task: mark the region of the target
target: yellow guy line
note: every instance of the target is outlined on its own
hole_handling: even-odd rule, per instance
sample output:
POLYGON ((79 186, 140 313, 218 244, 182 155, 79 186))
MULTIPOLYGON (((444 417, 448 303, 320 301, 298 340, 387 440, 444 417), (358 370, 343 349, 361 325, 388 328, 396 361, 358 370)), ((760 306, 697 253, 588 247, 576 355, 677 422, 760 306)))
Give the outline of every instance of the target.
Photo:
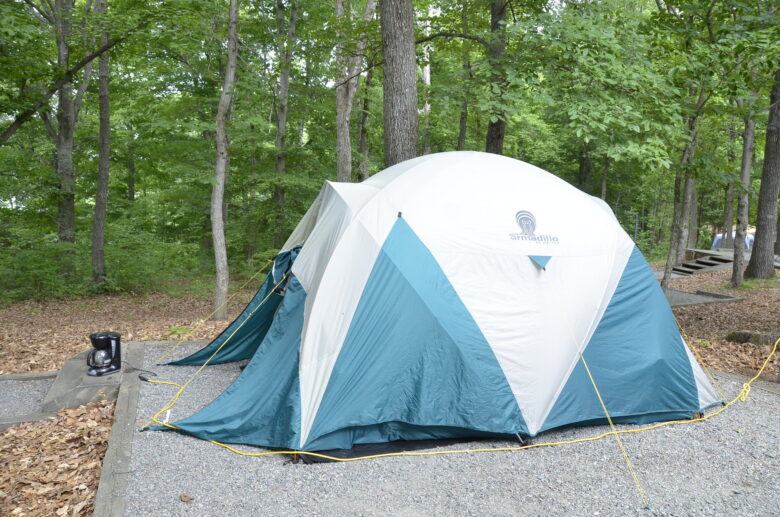
MULTIPOLYGON (((227 444, 213 440, 206 440, 209 442, 229 450, 239 455, 253 457, 280 455, 302 455, 320 458, 336 462, 351 462, 390 457, 414 457, 493 452, 512 452, 536 448, 591 442, 615 435, 644 432, 671 425, 684 425, 707 421, 723 412, 739 400, 744 402, 749 394, 751 385, 764 371, 777 350, 780 340, 779 338, 775 343, 773 348, 756 375, 744 384, 739 394, 719 409, 708 415, 693 419, 668 421, 636 429, 612 430, 592 437, 554 442, 546 442, 517 447, 509 447, 474 449, 415 452, 402 452, 386 453, 353 458, 340 458, 319 453, 296 450, 283 450, 254 453, 241 451, 227 444)), ((152 419, 155 423, 171 429, 178 430, 177 426, 157 420, 156 415, 152 419)), ((149 381, 153 383, 167 384, 182 387, 175 383, 160 381, 149 381)))
MULTIPOLYGON (((566 325, 570 340, 578 351, 579 358, 583 365, 596 394, 602 409, 605 415, 611 430, 611 434, 614 436, 627 467, 644 506, 649 507, 650 501, 643 486, 634 466, 615 426, 593 376, 584 357, 583 352, 579 350, 579 343, 570 325, 566 325)), ((568 323, 568 319, 561 313, 561 320, 568 323)), ((563 307, 560 298, 556 304, 557 307, 563 307)), ((554 275, 557 280, 560 287, 563 287, 560 282, 560 277, 554 275)))
POLYGON ((141 429, 145 429, 152 421, 162 425, 166 425, 156 419, 159 415, 175 406, 179 398, 186 388, 201 372, 218 353, 243 326, 251 317, 270 297, 274 292, 287 278, 287 273, 282 278, 269 292, 257 306, 249 314, 244 320, 225 340, 183 385, 165 381, 157 381, 151 380, 148 382, 163 384, 167 384, 177 386, 180 388, 166 406, 151 417, 141 429))
POLYGON ((611 431, 615 433, 615 437, 618 445, 644 505, 648 506, 650 501, 639 478, 634 466, 620 437, 616 430, 615 426, 589 368, 582 352, 578 353, 582 363, 592 384, 599 401, 608 421, 611 431))
POLYGON ((200 320, 198 324, 191 330, 189 330, 182 335, 178 342, 173 345, 161 356, 155 361, 156 365, 160 363, 178 348, 185 340, 189 336, 199 329, 202 325, 239 293, 265 269, 274 260, 272 259, 266 263, 228 298, 208 315, 204 318, 200 320))

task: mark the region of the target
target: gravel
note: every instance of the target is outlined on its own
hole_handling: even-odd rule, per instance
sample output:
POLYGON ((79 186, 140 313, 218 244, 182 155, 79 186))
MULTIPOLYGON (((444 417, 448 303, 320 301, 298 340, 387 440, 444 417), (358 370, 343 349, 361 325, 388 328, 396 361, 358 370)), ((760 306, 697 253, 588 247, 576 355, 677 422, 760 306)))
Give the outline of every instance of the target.
MULTIPOLYGON (((286 456, 244 457, 202 440, 171 432, 135 432, 129 486, 126 496, 126 515, 198 516, 260 514, 287 515, 617 515, 776 515, 780 504, 780 438, 780 395, 754 385, 748 400, 703 423, 670 426, 647 432, 623 435, 624 443, 650 500, 650 509, 645 509, 614 439, 514 452, 479 453, 409 458, 400 457, 351 462, 307 465, 290 463, 286 456)), ((237 365, 218 365, 206 368, 189 387, 169 416, 171 421, 182 419, 215 398, 239 372, 237 365)), ((166 403, 176 388, 142 383, 137 416, 139 425, 166 403)), ((535 443, 583 438, 604 432, 606 427, 589 427, 550 432, 536 438, 535 443)), ((197 367, 151 367, 163 380, 185 381, 197 367)), ((515 446, 515 442, 481 441, 439 448, 451 450, 515 446)), ((741 383, 723 377, 719 383, 729 398, 741 389, 741 383)), ((158 358, 161 349, 149 347, 146 358, 158 358)), ((254 453, 263 449, 239 447, 254 453)))
POLYGON ((26 415, 40 412, 41 405, 55 378, 46 378, 48 379, 24 380, 0 380, 0 393, 3 399, 2 404, 0 404, 0 418, 7 418, 26 415))

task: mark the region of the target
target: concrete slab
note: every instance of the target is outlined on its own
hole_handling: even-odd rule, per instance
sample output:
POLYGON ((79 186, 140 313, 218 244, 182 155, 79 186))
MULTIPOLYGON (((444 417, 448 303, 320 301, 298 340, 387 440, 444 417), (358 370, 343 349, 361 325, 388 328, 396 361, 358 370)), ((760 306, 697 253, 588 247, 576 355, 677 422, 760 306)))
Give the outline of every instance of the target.
POLYGON ((89 351, 85 351, 66 361, 43 402, 41 408, 43 412, 57 411, 63 408, 72 408, 104 398, 115 399, 118 391, 122 375, 121 371, 113 374, 100 377, 92 377, 87 375, 86 358, 89 351))
POLYGON ((711 293, 704 291, 697 291, 697 293, 692 293, 671 289, 667 289, 663 291, 671 307, 694 305, 739 301, 742 299, 736 297, 732 297, 716 293, 711 293))
POLYGON ((0 419, 6 419, 13 416, 29 414, 39 412, 43 401, 53 382, 53 378, 43 378, 45 379, 27 380, 0 380, 0 391, 3 397, 3 403, 0 407, 0 419))

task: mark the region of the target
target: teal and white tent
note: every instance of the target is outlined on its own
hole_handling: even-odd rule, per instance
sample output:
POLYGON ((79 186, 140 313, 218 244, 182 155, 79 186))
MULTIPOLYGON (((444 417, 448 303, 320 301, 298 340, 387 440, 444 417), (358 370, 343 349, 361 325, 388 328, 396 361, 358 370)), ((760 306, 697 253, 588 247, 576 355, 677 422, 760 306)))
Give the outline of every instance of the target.
POLYGON ((533 435, 555 427, 605 423, 605 414, 585 367, 586 363, 614 422, 633 423, 685 418, 719 401, 681 336, 667 301, 648 264, 606 204, 541 169, 507 157, 475 152, 451 152, 424 156, 395 165, 359 184, 327 183, 284 246, 260 291, 241 316, 209 347, 175 364, 200 364, 252 358, 241 374, 223 394, 197 413, 174 424, 182 431, 209 440, 309 451, 350 448, 356 444, 437 438, 533 435))

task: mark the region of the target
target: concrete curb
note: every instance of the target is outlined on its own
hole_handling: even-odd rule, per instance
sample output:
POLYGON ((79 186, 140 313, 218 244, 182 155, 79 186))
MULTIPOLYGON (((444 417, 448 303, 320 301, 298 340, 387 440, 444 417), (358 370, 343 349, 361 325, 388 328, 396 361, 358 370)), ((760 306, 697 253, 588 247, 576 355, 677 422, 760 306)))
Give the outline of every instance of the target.
POLYGON ((24 415, 18 415, 0 419, 0 431, 12 426, 23 423, 44 420, 55 416, 57 412, 43 412, 41 413, 32 413, 24 415))
POLYGON ((4 374, 0 375, 0 382, 5 381, 20 381, 41 380, 56 377, 60 371, 56 370, 54 371, 20 373, 4 374))
MULTIPOLYGON (((123 516, 125 508, 125 498, 130 472, 130 464, 140 381, 138 377, 138 370, 126 367, 123 371, 114 413, 114 419, 106 453, 103 460, 101 475, 95 501, 94 516, 123 516)), ((128 342, 123 345, 124 354, 128 363, 134 366, 144 365, 144 342, 128 342)))
MULTIPOLYGON (((780 396, 780 383, 766 380, 759 378, 752 383, 751 387, 763 390, 780 396)), ((752 378, 744 375, 727 372, 723 372, 710 369, 710 371, 715 377, 734 381, 742 383, 745 383, 752 378)))

